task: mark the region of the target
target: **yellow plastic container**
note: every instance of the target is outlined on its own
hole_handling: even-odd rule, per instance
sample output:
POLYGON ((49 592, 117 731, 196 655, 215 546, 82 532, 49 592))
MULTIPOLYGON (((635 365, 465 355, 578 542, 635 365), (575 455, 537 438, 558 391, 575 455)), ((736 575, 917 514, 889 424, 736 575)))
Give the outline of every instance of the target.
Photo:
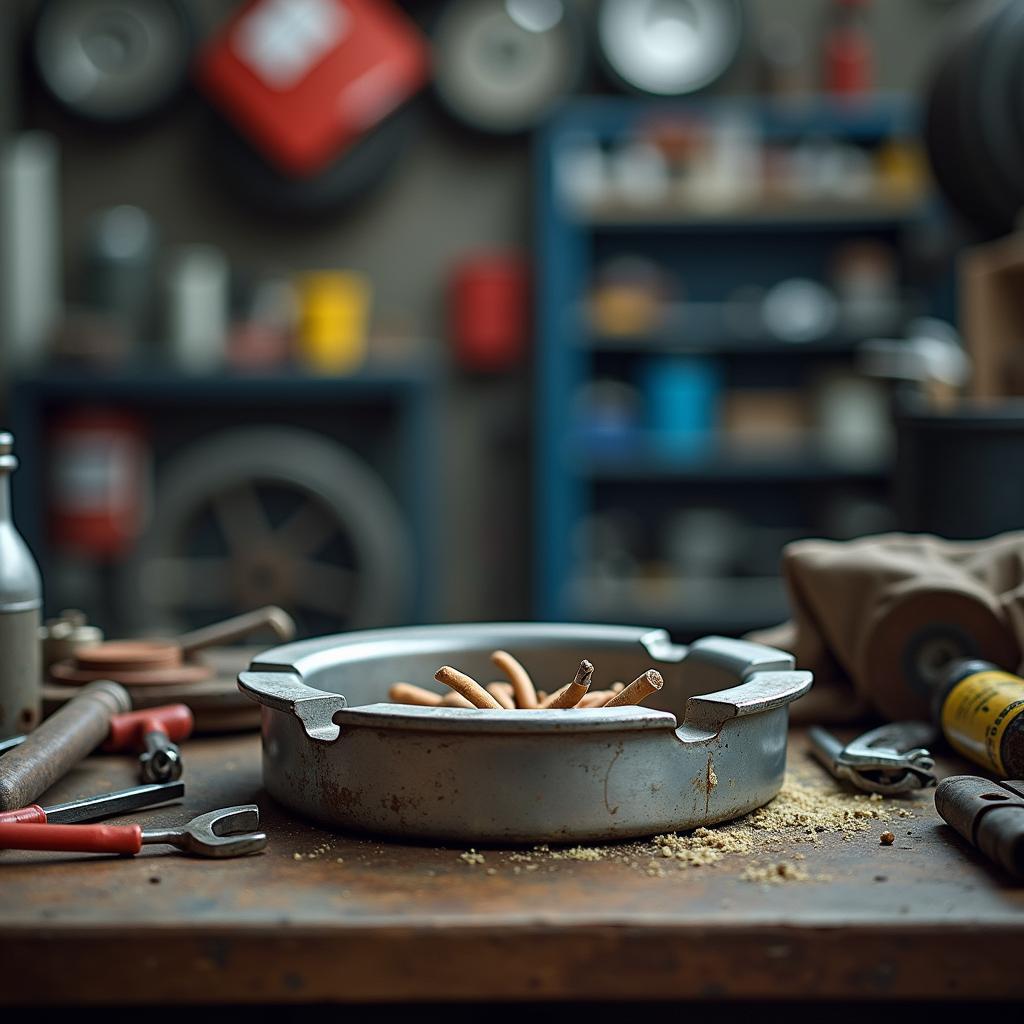
POLYGON ((367 356, 369 324, 372 301, 372 286, 367 276, 358 271, 313 271, 298 276, 296 283, 299 299, 299 328, 297 342, 300 359, 317 374, 343 374, 355 372, 364 364, 367 356))

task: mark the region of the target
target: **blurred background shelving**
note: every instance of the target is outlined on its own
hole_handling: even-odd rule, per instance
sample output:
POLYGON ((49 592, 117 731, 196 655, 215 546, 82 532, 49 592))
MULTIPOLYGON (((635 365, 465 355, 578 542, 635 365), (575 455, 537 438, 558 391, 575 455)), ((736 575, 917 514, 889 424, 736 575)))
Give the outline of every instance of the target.
MULTIPOLYGON (((943 453, 950 398, 967 389, 985 399, 1024 392, 1014 347, 1021 333, 1018 237, 991 249, 966 246, 1010 232, 1019 208, 1013 156, 1016 93, 981 71, 1016 53, 1012 2, 966 26, 966 4, 737 0, 701 4, 603 0, 337 0, 10 0, 0 7, 0 393, 23 465, 14 481, 18 524, 43 563, 47 615, 75 603, 112 634, 188 626, 268 599, 288 604, 303 568, 267 541, 274 555, 227 563, 214 498, 235 463, 250 473, 228 505, 261 504, 264 536, 339 529, 304 578, 322 583, 303 632, 426 620, 588 618, 670 625, 681 639, 703 631, 737 632, 784 616, 779 557, 786 542, 810 535, 846 538, 897 528, 978 531, 1019 524, 1018 496, 961 517, 932 475, 950 472, 943 453), (344 99, 368 64, 402 79, 369 119, 344 99), (970 34, 980 57, 954 63, 952 96, 935 75, 970 34), (900 413, 908 392, 929 399, 921 417, 900 413), (294 60, 290 89, 273 86, 282 59, 294 60), (287 431, 300 431, 314 455, 296 458, 287 431), (239 31, 266 44, 243 53, 231 42, 239 31), (84 69, 79 90, 65 88, 67 67, 84 69), (352 32, 336 34, 338 11, 353 16, 352 32), (193 526, 173 531, 165 506, 193 526)), ((968 473, 993 428, 973 432, 959 459, 968 473)))
POLYGON ((736 632, 786 617, 786 605, 776 561, 781 543, 805 535, 844 537, 895 526, 891 392, 860 367, 860 347, 868 338, 901 338, 914 317, 949 314, 954 300, 947 268, 928 263, 928 237, 942 221, 915 143, 918 112, 906 97, 880 96, 846 104, 818 97, 787 105, 721 98, 670 103, 625 98, 591 98, 567 103, 541 135, 535 158, 539 290, 536 598, 541 617, 640 622, 667 626, 684 638, 715 628, 736 632))
POLYGON ((13 390, 10 413, 22 460, 14 510, 48 582, 48 597, 55 607, 79 606, 129 629, 193 627, 230 610, 283 599, 307 634, 329 630, 339 622, 424 621, 436 607, 437 508, 431 467, 438 462, 438 372, 431 364, 403 361, 393 365, 367 365, 351 376, 318 376, 297 372, 262 375, 185 375, 172 369, 130 368, 100 375, 56 370, 21 380, 13 390), (154 466, 160 466, 149 508, 135 508, 154 466), (110 479, 121 480, 125 506, 111 510, 110 479), (213 523, 219 504, 232 506, 236 522, 213 523), (146 516, 144 537, 132 536, 135 516, 146 516), (115 535, 117 518, 127 519, 123 537, 115 535), (182 482, 194 491, 182 502, 182 482), (76 468, 65 473, 71 452, 76 468), (348 503, 338 490, 351 491, 348 503))

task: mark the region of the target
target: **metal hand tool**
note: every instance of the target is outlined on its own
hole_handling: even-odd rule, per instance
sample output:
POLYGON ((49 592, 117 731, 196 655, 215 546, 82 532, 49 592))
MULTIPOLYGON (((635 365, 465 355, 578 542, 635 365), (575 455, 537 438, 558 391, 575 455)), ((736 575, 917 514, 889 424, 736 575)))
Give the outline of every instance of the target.
POLYGON ((1011 780, 998 783, 976 776, 952 776, 943 780, 935 792, 935 806, 940 816, 965 839, 1002 867, 1015 878, 1024 878, 1024 780, 1011 780))
POLYGON ((79 694, 44 721, 17 748, 6 753, 0 761, 0 810, 13 810, 30 804, 100 744, 108 736, 111 716, 131 710, 131 700, 126 690, 116 683, 100 680, 84 686, 79 694))
POLYGON ((11 849, 103 853, 137 855, 144 845, 155 844, 171 845, 183 852, 200 857, 221 858, 241 856, 263 851, 268 840, 264 833, 256 831, 260 822, 257 805, 241 805, 208 812, 177 828, 144 831, 138 824, 120 826, 69 824, 0 824, 0 849, 11 849))
POLYGON ((95 821, 137 809, 150 807, 181 799, 184 794, 184 782, 170 782, 144 785, 45 807, 35 804, 14 811, 0 812, 0 824, 30 823, 35 824, 65 824, 95 821))
MULTIPOLYGON (((181 776, 183 764, 177 743, 191 735, 195 720, 188 706, 179 703, 119 714, 111 716, 108 736, 101 747, 104 752, 141 751, 139 759, 141 781, 153 783, 173 781, 181 776)), ((17 736, 0 743, 0 755, 22 744, 28 736, 17 736)))
POLYGON ((808 734, 813 754, 835 778, 848 781, 861 790, 888 795, 895 795, 935 785, 936 778, 932 771, 934 760, 923 744, 934 741, 935 731, 929 724, 917 722, 888 724, 863 734, 845 745, 830 733, 819 727, 812 727, 808 734))
POLYGON ((176 743, 191 735, 194 720, 191 710, 185 704, 172 704, 117 716, 112 720, 110 733, 102 749, 108 753, 126 749, 137 750, 141 747, 139 760, 140 778, 145 782, 167 782, 180 778, 183 768, 180 750, 176 743))

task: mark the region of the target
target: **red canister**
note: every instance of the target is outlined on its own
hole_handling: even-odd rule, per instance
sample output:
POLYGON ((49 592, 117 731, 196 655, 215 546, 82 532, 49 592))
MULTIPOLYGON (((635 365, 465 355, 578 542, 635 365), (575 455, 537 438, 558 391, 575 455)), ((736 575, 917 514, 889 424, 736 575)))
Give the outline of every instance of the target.
POLYGON ((456 355, 461 368, 472 371, 495 372, 509 369, 523 361, 529 334, 529 266, 524 256, 517 252, 497 252, 470 256, 457 265, 452 276, 450 292, 450 325, 456 355))

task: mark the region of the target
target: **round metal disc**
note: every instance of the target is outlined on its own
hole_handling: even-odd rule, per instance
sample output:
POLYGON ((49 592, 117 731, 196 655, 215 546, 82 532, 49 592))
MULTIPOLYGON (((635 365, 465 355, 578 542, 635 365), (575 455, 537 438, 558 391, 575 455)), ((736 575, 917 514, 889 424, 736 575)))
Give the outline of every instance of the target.
POLYGON ((440 101, 452 115, 472 128, 493 134, 512 134, 529 130, 545 117, 552 107, 579 84, 583 66, 584 37, 569 0, 451 0, 442 11, 433 33, 435 85, 440 101))
POLYGON ((262 212, 311 217, 337 211, 361 196, 384 178, 397 164, 414 136, 418 120, 415 104, 407 104, 379 124, 325 168, 309 176, 297 177, 287 175, 273 166, 227 121, 211 111, 209 122, 209 149, 217 172, 227 190, 258 208, 262 212))
MULTIPOLYGON (((238 690, 237 676, 260 651, 259 647, 210 648, 202 653, 201 660, 210 677, 202 681, 184 680, 165 682, 159 685, 123 683, 131 696, 133 708, 139 710, 177 702, 187 704, 194 714, 194 733, 236 731, 258 729, 260 720, 260 708, 238 690)), ((49 714, 80 693, 81 683, 43 681, 44 712, 49 714)))
POLYGON ((50 676, 55 682, 77 685, 83 685, 98 679, 108 679, 125 686, 170 686, 189 685, 210 679, 214 672, 204 664, 188 663, 170 667, 107 669, 89 669, 76 667, 73 662, 59 662, 50 667, 50 676))
POLYGON ((73 660, 78 669, 100 671, 140 670, 178 666, 183 662, 181 648, 173 642, 153 641, 110 641, 92 646, 79 648, 75 653, 73 660))
POLYGON ((613 76, 632 90, 653 95, 676 96, 692 93, 709 85, 723 75, 737 55, 743 35, 743 10, 739 0, 601 0, 597 18, 597 37, 602 58, 613 76))
POLYGON ((194 41, 194 30, 186 6, 177 0, 46 0, 40 9, 33 33, 33 56, 41 78, 49 92, 66 109, 89 120, 110 123, 130 122, 150 115, 177 95, 186 84, 194 41))

